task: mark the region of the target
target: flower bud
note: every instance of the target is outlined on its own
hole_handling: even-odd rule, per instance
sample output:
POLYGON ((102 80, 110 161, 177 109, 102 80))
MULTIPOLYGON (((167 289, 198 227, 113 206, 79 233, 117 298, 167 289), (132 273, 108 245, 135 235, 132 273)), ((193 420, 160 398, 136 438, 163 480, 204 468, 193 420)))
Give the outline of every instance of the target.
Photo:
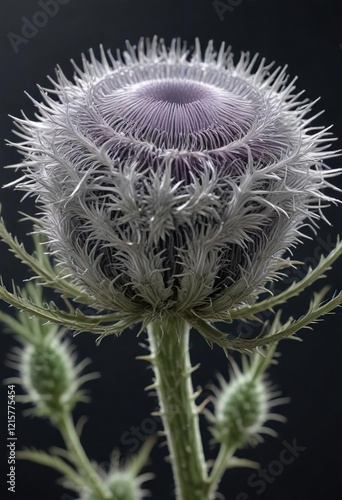
POLYGON ((59 334, 55 334, 54 336, 50 335, 46 337, 40 342, 32 344, 25 344, 21 350, 17 362, 17 366, 21 375, 20 380, 27 395, 22 397, 23 402, 28 402, 34 405, 33 413, 39 416, 45 416, 53 420, 57 419, 60 414, 64 411, 71 411, 77 402, 81 400, 87 401, 83 391, 79 389, 80 385, 86 380, 94 378, 94 374, 89 374, 81 376, 79 374, 85 365, 84 362, 77 365, 71 348, 66 341, 62 341, 59 334))
POLYGON ((276 435, 273 430, 264 425, 269 420, 285 421, 283 416, 269 412, 272 407, 286 403, 288 398, 277 398, 279 392, 272 391, 269 382, 265 380, 264 372, 272 361, 275 354, 275 345, 271 345, 263 354, 255 353, 249 361, 247 357, 243 357, 243 371, 239 369, 234 362, 233 367, 233 373, 231 379, 228 383, 220 376, 221 387, 213 389, 215 394, 214 407, 214 415, 208 412, 208 418, 213 424, 211 431, 215 440, 229 447, 238 448, 249 443, 253 444, 262 440, 261 433, 276 435))
MULTIPOLYGON (((140 489, 139 482, 130 472, 126 471, 114 471, 106 478, 105 482, 108 488, 112 495, 109 500, 140 500, 144 497, 143 490, 140 489)), ((103 500, 92 492, 89 496, 82 497, 82 499, 87 500, 103 500)))
POLYGON ((236 446, 240 446, 244 444, 259 433, 267 418, 268 401, 267 390, 263 381, 258 378, 254 379, 250 376, 241 375, 223 388, 221 393, 217 398, 215 408, 215 425, 213 429, 213 435, 218 442, 236 446))

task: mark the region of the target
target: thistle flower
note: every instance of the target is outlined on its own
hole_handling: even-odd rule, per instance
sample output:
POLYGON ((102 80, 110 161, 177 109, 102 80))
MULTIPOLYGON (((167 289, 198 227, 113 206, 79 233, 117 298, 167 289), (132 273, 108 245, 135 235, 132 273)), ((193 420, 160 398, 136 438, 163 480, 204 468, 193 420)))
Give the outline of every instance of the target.
POLYGON ((36 197, 42 212, 41 229, 50 241, 50 250, 74 282, 91 296, 95 307, 152 318, 165 313, 185 315, 190 311, 204 319, 220 319, 232 308, 253 302, 269 280, 273 279, 286 263, 284 253, 299 242, 304 225, 313 226, 322 216, 321 207, 333 200, 322 192, 337 171, 328 169, 323 161, 337 154, 328 150, 328 129, 310 126, 312 118, 306 118, 313 105, 295 92, 294 79, 289 83, 285 68, 272 69, 264 60, 254 69, 257 59, 244 52, 235 66, 232 52, 222 44, 217 54, 210 42, 202 58, 199 41, 191 52, 177 38, 168 48, 154 37, 153 41, 141 40, 137 48, 127 45, 127 51, 115 58, 101 49, 100 62, 90 50, 90 62, 83 56, 83 70, 74 64, 76 73, 73 81, 68 80, 59 67, 52 89, 40 89, 44 102, 34 102, 38 110, 35 120, 14 118, 23 141, 16 145, 25 158, 18 166, 23 170, 23 177, 16 182, 17 187, 36 197))

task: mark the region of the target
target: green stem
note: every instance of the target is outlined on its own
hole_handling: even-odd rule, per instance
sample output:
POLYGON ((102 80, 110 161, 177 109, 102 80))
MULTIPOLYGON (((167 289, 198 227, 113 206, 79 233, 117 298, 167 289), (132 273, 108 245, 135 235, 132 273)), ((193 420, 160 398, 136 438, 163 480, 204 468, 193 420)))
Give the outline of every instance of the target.
POLYGON ((66 445, 74 460, 80 473, 83 477, 86 483, 99 500, 107 500, 111 498, 110 493, 103 483, 91 464, 80 442, 79 437, 76 431, 72 417, 69 412, 63 412, 58 420, 58 427, 62 435, 66 445))
POLYGON ((209 478, 210 486, 208 497, 210 499, 215 499, 215 494, 217 490, 223 475, 227 469, 227 464, 229 460, 233 455, 235 451, 235 448, 229 448, 225 445, 223 443, 220 447, 219 451, 209 478))
POLYGON ((192 370, 189 357, 189 325, 183 320, 179 318, 167 318, 151 323, 148 327, 148 333, 151 351, 149 359, 154 367, 155 379, 155 386, 159 397, 160 411, 168 443, 176 486, 176 495, 179 500, 208 500, 208 493, 209 485, 199 426, 198 410, 194 401, 195 397, 193 391, 191 377, 192 370))

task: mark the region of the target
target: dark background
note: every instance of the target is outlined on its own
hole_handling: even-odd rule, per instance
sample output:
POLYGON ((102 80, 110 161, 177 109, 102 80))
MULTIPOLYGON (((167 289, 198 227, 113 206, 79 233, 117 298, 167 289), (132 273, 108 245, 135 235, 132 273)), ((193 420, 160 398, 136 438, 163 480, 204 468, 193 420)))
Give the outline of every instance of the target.
MULTIPOLYGON (((136 43, 140 37, 157 35, 168 40, 179 35, 191 44, 197 35, 205 45, 209 39, 230 43, 237 56, 242 49, 257 52, 280 65, 289 64, 289 74, 299 76, 298 89, 306 89, 306 96, 311 99, 322 98, 315 111, 325 109, 325 114, 317 120, 322 125, 334 124, 333 133, 340 138, 336 146, 341 148, 342 130, 341 94, 342 84, 342 32, 341 3, 337 1, 299 0, 227 0, 222 2, 230 6, 221 20, 211 0, 146 0, 65 0, 58 13, 26 43, 21 43, 14 49, 8 37, 9 31, 21 36, 24 15, 31 20, 40 9, 38 0, 3 0, 1 4, 1 77, 0 81, 1 105, 1 185, 16 177, 12 170, 4 170, 3 165, 19 162, 19 154, 4 144, 5 137, 14 140, 9 114, 18 116, 21 108, 31 117, 34 105, 24 96, 24 90, 38 99, 36 83, 48 86, 46 75, 53 75, 55 64, 60 64, 68 76, 72 75, 70 57, 80 62, 80 54, 102 43, 106 48, 123 49, 125 40, 136 43)), ((285 341, 280 345, 281 357, 280 364, 271 370, 275 382, 292 401, 280 410, 288 419, 288 423, 273 425, 279 433, 278 439, 268 437, 258 448, 245 450, 245 456, 260 461, 262 468, 272 470, 263 492, 247 482, 253 472, 247 469, 228 472, 220 490, 228 500, 281 500, 342 499, 341 459, 342 431, 341 311, 314 325, 313 331, 305 330, 301 333, 304 343, 285 341), (275 464, 284 448, 283 440, 305 448, 296 459, 275 477, 279 470, 275 464)), ((127 439, 132 425, 139 428, 145 436, 156 429, 156 421, 149 417, 157 402, 142 390, 151 382, 152 373, 145 362, 135 360, 135 356, 145 353, 134 332, 130 331, 118 338, 107 338, 96 348, 92 334, 79 335, 74 341, 82 357, 92 356, 94 369, 101 372, 102 378, 88 385, 92 392, 92 404, 77 408, 76 417, 87 414, 88 420, 84 430, 83 443, 90 457, 104 465, 113 449, 118 446, 123 456, 129 456, 133 443, 127 439)), ((1 444, 1 485, 4 497, 18 500, 73 499, 56 484, 57 474, 41 466, 25 462, 17 462, 15 495, 6 491, 6 447, 1 444)), ((192 336, 192 362, 202 362, 194 377, 195 385, 202 385, 207 395, 207 385, 219 371, 227 376, 227 360, 218 348, 211 350, 195 332, 192 336)), ((44 420, 23 418, 21 405, 17 410, 17 445, 47 449, 50 445, 62 445, 57 432, 44 420)), ((325 211, 332 225, 322 222, 319 236, 299 247, 295 256, 310 265, 312 252, 327 253, 340 233, 341 208, 332 207, 325 211)), ((18 210, 34 214, 33 200, 20 203, 20 193, 7 189, 0 192, 3 214, 9 228, 23 239, 30 226, 19 222, 18 210)), ((154 470, 157 475, 148 485, 152 492, 152 498, 166 500, 174 497, 169 465, 163 462, 167 448, 155 446, 149 470, 154 470)), ((22 265, 0 244, 1 272, 6 285, 10 286, 12 277, 19 286, 28 275, 22 265)), ((2 380, 14 373, 5 365, 6 353, 15 344, 11 336, 3 334, 0 338, 1 351, 0 364, 2 380)), ((307 293, 286 305, 284 315, 299 316, 306 308, 311 295, 307 293)), ((0 416, 0 436, 6 436, 6 387, 1 387, 0 416)), ((328 276, 333 290, 341 289, 341 261, 328 276)), ((332 167, 341 165, 341 159, 330 160, 332 167)), ((299 272, 292 272, 292 279, 303 275, 299 272)))

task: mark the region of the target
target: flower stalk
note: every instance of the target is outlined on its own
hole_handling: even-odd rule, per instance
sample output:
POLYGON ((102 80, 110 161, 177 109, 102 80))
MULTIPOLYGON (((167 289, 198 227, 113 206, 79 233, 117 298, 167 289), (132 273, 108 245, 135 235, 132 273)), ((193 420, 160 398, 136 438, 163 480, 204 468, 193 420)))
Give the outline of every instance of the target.
POLYGON ((210 481, 210 487, 207 498, 211 500, 214 499, 218 489, 218 487, 223 476, 228 467, 229 459, 233 457, 236 447, 232 446, 230 447, 225 444, 221 444, 220 448, 212 470, 210 474, 209 483, 210 481))
POLYGON ((191 366, 189 354, 189 325, 179 318, 170 318, 155 321, 148 326, 148 335, 151 352, 150 360, 153 366, 155 375, 155 384, 150 388, 156 388, 160 405, 160 412, 170 452, 176 486, 177 499, 182 500, 207 500, 209 486, 205 461, 199 427, 199 411, 194 401, 195 397, 192 385, 191 374, 194 370, 191 366))
POLYGON ((79 472, 84 478, 85 483, 88 485, 90 490, 95 494, 99 500, 107 500, 111 498, 111 495, 108 489, 98 475, 91 464, 81 444, 70 412, 63 412, 58 422, 58 428, 69 451, 74 460, 79 472))

